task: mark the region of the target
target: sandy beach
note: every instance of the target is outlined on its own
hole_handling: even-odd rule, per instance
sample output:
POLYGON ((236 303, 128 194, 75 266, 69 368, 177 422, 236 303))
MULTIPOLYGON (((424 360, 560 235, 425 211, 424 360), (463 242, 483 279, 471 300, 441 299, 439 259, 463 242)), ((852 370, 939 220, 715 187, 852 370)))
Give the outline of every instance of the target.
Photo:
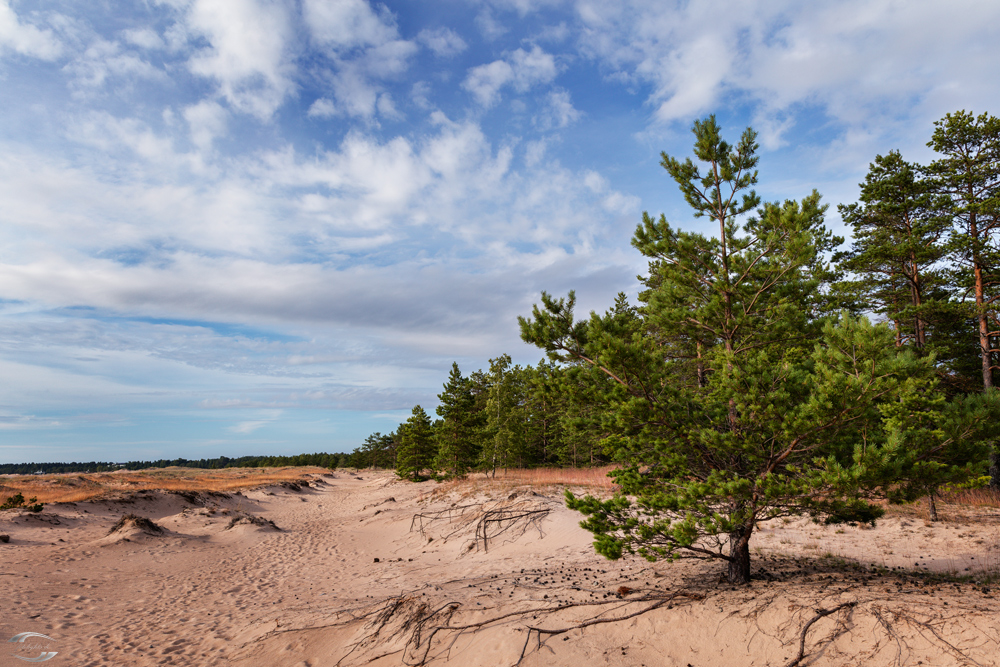
POLYGON ((979 507, 972 513, 943 505, 944 522, 928 523, 915 512, 890 515, 875 528, 816 525, 804 519, 762 526, 754 541, 754 583, 739 589, 721 582, 722 563, 654 563, 631 557, 612 563, 595 554, 577 514, 565 508, 559 486, 409 483, 381 471, 313 471, 302 474, 304 485, 292 481, 236 492, 126 491, 98 500, 48 504, 38 513, 10 510, 0 513, 0 532, 11 538, 0 546, 3 601, 0 630, 5 639, 27 632, 46 636, 0 644, 0 665, 24 664, 20 658, 55 652, 46 665, 278 665, 317 667, 339 665, 672 665, 699 667, 717 665, 822 665, 1000 665, 1000 604, 987 576, 1000 570, 1000 514, 979 507))

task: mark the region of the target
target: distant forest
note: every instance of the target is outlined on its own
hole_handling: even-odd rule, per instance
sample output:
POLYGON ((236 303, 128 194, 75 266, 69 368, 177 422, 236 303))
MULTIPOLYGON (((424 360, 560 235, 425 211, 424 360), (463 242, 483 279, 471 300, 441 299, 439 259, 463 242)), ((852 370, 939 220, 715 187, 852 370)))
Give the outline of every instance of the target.
POLYGON ((0 464, 0 474, 32 474, 39 472, 47 474, 58 473, 91 472, 107 472, 119 470, 139 470, 174 466, 203 469, 216 469, 246 467, 318 466, 328 468, 337 468, 349 455, 339 454, 315 453, 290 456, 246 456, 235 458, 222 456, 217 458, 193 460, 179 458, 171 460, 163 459, 148 461, 131 461, 126 463, 104 462, 36 463, 0 464))

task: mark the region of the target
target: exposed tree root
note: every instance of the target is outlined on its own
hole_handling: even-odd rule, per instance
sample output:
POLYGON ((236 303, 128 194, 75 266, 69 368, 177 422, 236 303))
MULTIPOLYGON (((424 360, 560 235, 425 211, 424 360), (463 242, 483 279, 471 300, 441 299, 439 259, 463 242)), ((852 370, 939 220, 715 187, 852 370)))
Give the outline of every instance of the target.
MULTIPOLYGON (((724 596, 717 602, 739 610, 722 616, 720 622, 746 622, 754 636, 765 635, 781 645, 798 649, 792 660, 782 659, 782 667, 801 667, 818 662, 836 664, 840 640, 863 627, 875 630, 865 635, 864 648, 854 657, 875 664, 910 665, 916 654, 947 656, 970 667, 986 667, 972 656, 991 655, 1000 644, 986 632, 977 640, 955 638, 952 625, 963 627, 964 612, 957 609, 944 616, 947 606, 926 614, 908 607, 908 602, 890 600, 854 589, 816 591, 819 595, 788 598, 779 591, 730 593, 698 587, 662 591, 650 588, 619 587, 625 592, 613 593, 616 582, 603 581, 590 589, 581 574, 566 572, 562 585, 539 590, 537 572, 443 582, 353 609, 337 611, 334 621, 319 626, 275 629, 250 643, 257 645, 278 634, 333 629, 354 634, 336 665, 359 665, 386 658, 412 667, 461 661, 455 651, 468 651, 483 631, 519 637, 506 657, 497 656, 498 663, 507 667, 521 667, 547 645, 551 638, 600 625, 619 623, 674 606, 724 596), (576 596, 568 600, 524 600, 523 592, 536 596, 541 593, 576 596), (512 597, 520 587, 522 602, 509 602, 523 607, 502 611, 509 593, 512 597), (817 638, 822 619, 833 618, 836 624, 817 638), (579 599, 581 595, 604 595, 602 599, 579 599), (457 588, 448 594, 443 591, 449 584, 457 588), (476 588, 471 599, 465 591, 476 588), (773 619, 784 620, 775 628, 773 619), (848 594, 855 599, 842 602, 848 594)), ((539 576, 554 580, 554 572, 539 576)))
POLYGON ((541 527, 542 520, 547 517, 551 510, 536 503, 521 501, 512 502, 512 498, 491 503, 478 503, 454 506, 442 510, 419 513, 412 516, 410 531, 417 530, 426 540, 437 539, 447 540, 468 533, 474 533, 474 543, 470 543, 469 549, 488 551, 491 544, 502 538, 502 543, 515 541, 532 528, 536 529, 540 536, 544 534, 541 527))
MULTIPOLYGON (((531 637, 535 636, 539 650, 543 644, 542 636, 553 636, 599 624, 614 623, 634 618, 681 599, 703 600, 705 596, 684 592, 677 592, 669 594, 646 595, 627 600, 610 600, 563 603, 559 605, 536 607, 510 612, 471 623, 452 625, 451 620, 462 607, 461 603, 449 602, 433 607, 411 595, 392 597, 359 618, 366 619, 362 637, 349 646, 349 651, 337 661, 338 666, 360 650, 378 645, 386 648, 377 658, 400 653, 402 663, 414 667, 427 664, 429 660, 447 657, 457 641, 464 635, 506 622, 526 621, 540 616, 550 616, 566 609, 588 607, 611 607, 582 622, 559 628, 545 628, 525 623, 526 641, 514 666, 518 666, 532 652, 528 650, 531 637), (623 607, 643 603, 651 603, 633 612, 611 616, 605 615, 623 607)), ((345 626, 359 617, 354 618, 322 627, 345 626)))
POLYGON ((812 625, 819 620, 846 608, 853 608, 857 605, 857 601, 851 601, 839 605, 830 609, 820 609, 803 627, 800 634, 800 643, 798 655, 784 666, 787 667, 796 667, 806 657, 805 647, 807 634, 812 625))
POLYGON ((482 543, 484 551, 488 551, 490 540, 495 540, 501 536, 507 534, 507 541, 514 541, 524 534, 529 528, 534 527, 542 536, 541 522, 551 511, 547 509, 522 510, 514 509, 498 509, 486 511, 476 526, 476 544, 482 543))

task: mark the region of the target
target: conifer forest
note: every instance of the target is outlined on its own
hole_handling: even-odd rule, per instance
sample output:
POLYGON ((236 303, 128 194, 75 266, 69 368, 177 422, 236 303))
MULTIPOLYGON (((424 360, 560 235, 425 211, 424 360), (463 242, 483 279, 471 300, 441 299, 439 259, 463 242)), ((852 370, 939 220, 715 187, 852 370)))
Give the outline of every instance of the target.
POLYGON ((1000 483, 1000 399, 994 387, 1000 362, 1000 118, 958 111, 936 122, 928 135, 934 158, 927 164, 911 163, 895 150, 874 157, 855 202, 837 206, 850 237, 836 237, 826 226, 829 207, 815 190, 794 201, 768 202, 757 195, 759 150, 756 133, 749 127, 731 144, 713 116, 694 122, 692 157, 661 155, 668 185, 678 187, 705 234, 687 229, 692 223, 643 213, 630 243, 648 262, 636 303, 621 292, 605 312, 577 313, 574 296, 542 293, 532 312, 519 318, 521 338, 545 354, 535 366, 522 367, 502 353, 468 375, 453 363, 434 415, 418 405, 394 433, 372 435, 342 463, 363 467, 394 468, 401 477, 416 480, 516 467, 613 465, 619 492, 612 498, 566 496, 569 505, 581 513, 600 553, 612 559, 631 552, 650 559, 715 558, 726 562, 731 583, 750 580, 750 542, 759 523, 801 513, 825 522, 875 522, 889 503, 929 499, 946 489, 1000 483))

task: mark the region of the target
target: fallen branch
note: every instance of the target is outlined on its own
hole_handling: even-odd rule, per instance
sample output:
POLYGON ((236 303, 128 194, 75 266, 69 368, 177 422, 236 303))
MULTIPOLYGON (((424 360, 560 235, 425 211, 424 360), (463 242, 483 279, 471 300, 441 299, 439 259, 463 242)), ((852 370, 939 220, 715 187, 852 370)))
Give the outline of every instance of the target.
POLYGON ((482 541, 484 551, 488 552, 490 539, 495 539, 519 525, 521 530, 510 539, 515 540, 524 534, 532 525, 542 534, 540 521, 549 515, 550 509, 527 510, 525 511, 502 509, 486 511, 478 523, 476 529, 476 544, 482 541))
POLYGON ((852 608, 857 605, 857 601, 853 601, 844 603, 830 609, 822 609, 817 611, 816 615, 809 620, 801 630, 799 651, 797 656, 784 666, 786 667, 796 667, 805 657, 805 646, 807 634, 812 625, 819 620, 825 617, 835 613, 845 608, 852 608))
POLYGON ((425 540, 438 539, 445 541, 469 531, 474 533, 474 542, 470 543, 469 550, 474 546, 488 551, 490 544, 503 535, 507 541, 517 540, 528 530, 534 526, 542 536, 541 521, 550 514, 550 509, 529 503, 519 502, 511 503, 512 497, 492 503, 479 503, 453 506, 442 510, 424 512, 413 515, 409 531, 418 531, 425 540), (442 534, 430 535, 430 529, 442 523, 449 527, 442 534))

